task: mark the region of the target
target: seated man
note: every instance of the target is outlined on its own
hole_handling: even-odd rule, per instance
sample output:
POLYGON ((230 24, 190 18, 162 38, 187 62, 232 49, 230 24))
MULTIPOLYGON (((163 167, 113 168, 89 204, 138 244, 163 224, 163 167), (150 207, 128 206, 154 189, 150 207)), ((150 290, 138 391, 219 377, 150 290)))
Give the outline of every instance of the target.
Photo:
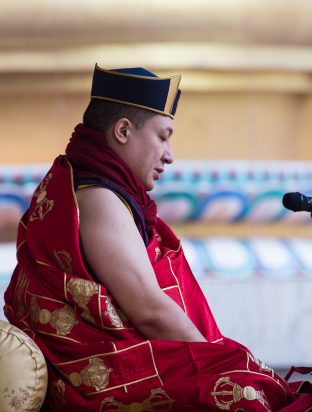
POLYGON ((164 222, 158 217, 155 202, 147 195, 166 166, 174 161, 169 141, 173 132, 173 119, 180 93, 179 87, 180 75, 162 79, 144 69, 104 70, 96 65, 93 80, 91 101, 84 115, 83 122, 76 127, 64 155, 59 156, 33 195, 30 207, 20 222, 17 243, 18 263, 5 296, 5 312, 8 319, 31 336, 45 354, 49 371, 49 385, 44 411, 73 411, 140 411, 248 411, 307 410, 312 404, 312 398, 307 393, 299 397, 291 386, 270 368, 254 357, 246 347, 222 336, 205 299, 184 257, 180 242, 164 222))

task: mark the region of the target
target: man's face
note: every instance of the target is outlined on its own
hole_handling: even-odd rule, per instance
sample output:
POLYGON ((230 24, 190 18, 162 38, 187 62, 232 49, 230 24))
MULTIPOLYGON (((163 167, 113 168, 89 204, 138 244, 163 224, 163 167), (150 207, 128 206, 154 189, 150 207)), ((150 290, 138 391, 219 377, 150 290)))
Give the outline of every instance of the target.
POLYGON ((164 171, 164 165, 169 164, 173 162, 173 158, 169 140, 173 132, 173 122, 170 117, 162 115, 156 115, 147 120, 142 128, 136 129, 132 124, 131 131, 131 137, 129 141, 128 163, 132 171, 148 191, 154 189, 155 181, 160 178, 160 174, 164 171))

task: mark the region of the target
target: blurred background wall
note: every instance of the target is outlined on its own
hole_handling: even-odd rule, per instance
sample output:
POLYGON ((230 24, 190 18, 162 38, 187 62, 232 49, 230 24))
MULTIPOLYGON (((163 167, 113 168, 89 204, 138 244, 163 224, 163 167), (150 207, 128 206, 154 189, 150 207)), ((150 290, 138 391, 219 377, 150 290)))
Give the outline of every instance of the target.
POLYGON ((309 0, 284 1, 280 0, 206 0, 180 1, 149 0, 87 1, 35 0, 24 2, 9 0, 1 3, 0 27, 0 88, 1 98, 0 117, 2 128, 0 162, 49 162, 54 155, 62 152, 74 125, 80 121, 82 113, 88 102, 92 72, 95 61, 107 68, 143 65, 159 73, 183 73, 183 95, 176 120, 176 131, 173 143, 176 159, 310 159, 312 148, 310 136, 312 113, 312 56, 311 52, 312 34, 311 24, 312 6, 309 0))
MULTIPOLYGON (((1 139, 0 162, 3 180, 7 186, 11 178, 17 183, 25 173, 25 166, 43 165, 43 169, 33 169, 38 176, 57 155, 63 152, 74 126, 81 121, 83 112, 89 100, 92 74, 96 62, 106 68, 144 66, 160 75, 182 73, 182 96, 175 121, 175 131, 172 143, 177 165, 175 178, 179 177, 187 165, 198 170, 198 160, 210 176, 225 170, 231 176, 241 165, 253 175, 259 167, 263 176, 278 164, 281 179, 290 171, 294 177, 294 192, 298 187, 298 171, 304 166, 304 177, 312 189, 312 138, 312 4, 310 0, 191 0, 120 0, 116 1, 98 0, 33 0, 26 2, 11 0, 1 2, 0 27, 0 107, 1 139)), ((306 363, 312 361, 308 343, 312 336, 311 319, 312 264, 308 259, 311 243, 304 243, 305 261, 290 268, 290 259, 281 264, 282 251, 272 243, 262 243, 264 250, 275 254, 275 272, 282 276, 257 278, 260 269, 252 269, 250 277, 213 277, 217 273, 231 273, 224 265, 222 270, 205 270, 213 276, 199 277, 202 286, 225 333, 249 346, 267 361, 282 367, 295 361, 306 363)), ((290 223, 291 218, 253 219, 223 219, 221 206, 218 211, 220 217, 200 219, 192 218, 173 222, 175 229, 189 247, 189 257, 196 267, 191 242, 216 237, 229 237, 217 247, 235 264, 240 249, 228 242, 244 239, 250 252, 250 239, 256 237, 264 241, 267 237, 282 242, 292 242, 295 237, 310 242, 312 230, 308 218, 290 223)), ((9 278, 8 261, 13 262, 11 244, 15 239, 20 210, 4 203, 0 211, 0 238, 3 242, 0 263, 0 272, 9 278)), ((275 180, 274 192, 291 188, 275 180)), ((258 213, 269 211, 270 201, 258 213)), ((208 187, 216 190, 211 179, 208 187)), ((210 251, 216 247, 209 243, 210 251)), ((199 273, 206 271, 200 266, 199 273)))

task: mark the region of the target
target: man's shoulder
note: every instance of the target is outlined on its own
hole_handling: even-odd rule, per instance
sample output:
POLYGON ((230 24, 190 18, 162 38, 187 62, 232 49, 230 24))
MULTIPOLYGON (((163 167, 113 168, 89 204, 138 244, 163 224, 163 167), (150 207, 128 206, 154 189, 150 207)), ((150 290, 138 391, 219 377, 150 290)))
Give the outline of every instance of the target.
POLYGON ((133 216, 130 208, 126 201, 118 194, 112 190, 102 186, 94 185, 82 186, 78 191, 77 189, 76 195, 79 208, 83 215, 95 214, 98 218, 107 216, 112 219, 116 216, 116 217, 120 218, 125 215, 131 215, 131 220, 133 216))

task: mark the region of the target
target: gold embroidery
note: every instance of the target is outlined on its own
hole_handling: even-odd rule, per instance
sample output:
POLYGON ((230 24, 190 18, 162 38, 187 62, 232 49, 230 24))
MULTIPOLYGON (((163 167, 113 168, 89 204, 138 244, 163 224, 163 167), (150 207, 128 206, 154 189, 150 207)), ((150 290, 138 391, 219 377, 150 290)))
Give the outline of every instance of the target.
POLYGON ((27 227, 25 223, 24 223, 22 219, 21 219, 19 223, 24 229, 27 229, 27 227))
MULTIPOLYGON (((68 341, 81 344, 82 342, 80 341, 69 337, 58 335, 54 333, 44 332, 43 330, 35 329, 34 327, 34 332, 38 334, 40 334, 48 336, 56 337, 65 341, 68 341)), ((34 333, 34 337, 36 336, 34 333)))
POLYGON ((75 310, 71 306, 66 305, 62 308, 56 309, 52 312, 46 309, 40 309, 40 308, 34 295, 31 299, 30 308, 30 315, 33 323, 38 323, 45 324, 49 323, 56 331, 57 335, 65 336, 70 333, 72 329, 77 323, 75 310))
POLYGON ((15 290, 16 295, 15 300, 17 303, 17 309, 16 314, 17 320, 21 318, 25 312, 25 305, 24 300, 25 292, 28 288, 29 284, 29 280, 24 270, 22 270, 19 274, 16 286, 16 292, 15 290))
POLYGON ((72 259, 69 253, 64 250, 59 251, 55 251, 54 249, 53 253, 59 265, 62 270, 68 273, 73 273, 72 264, 72 259))
POLYGON ((123 323, 117 311, 112 302, 110 297, 106 297, 105 299, 106 303, 106 307, 107 309, 104 313, 104 315, 108 316, 115 327, 123 327, 123 323))
POLYGON ((86 280, 77 278, 75 279, 70 279, 67 283, 67 288, 66 286, 67 291, 72 295, 74 301, 79 307, 83 309, 83 312, 81 313, 81 317, 93 324, 96 323, 90 312, 87 306, 90 300, 93 295, 99 293, 99 287, 96 283, 86 280))
MULTIPOLYGON (((136 384, 147 380, 152 379, 158 378, 162 386, 163 384, 158 373, 154 360, 153 362, 155 370, 155 374, 131 381, 125 382, 121 384, 115 386, 111 386, 108 388, 101 391, 86 393, 85 396, 89 396, 98 395, 99 392, 111 391, 115 389, 128 387, 128 386, 136 384)), ((151 351, 151 345, 149 341, 144 341, 137 344, 122 349, 118 349, 114 348, 114 350, 110 352, 96 354, 94 357, 101 357, 101 358, 112 355, 117 355, 139 347, 149 345, 151 351)), ((61 367, 65 365, 74 365, 79 362, 86 361, 90 359, 90 357, 83 357, 85 358, 80 358, 73 361, 62 362, 56 363, 55 367, 61 367)))
POLYGON ((224 340, 223 336, 222 338, 220 338, 214 341, 210 342, 211 343, 216 343, 224 340))
POLYGON ((154 368, 154 369, 161 384, 163 387, 163 383, 161 378, 160 377, 158 370, 156 366, 156 364, 153 351, 152 346, 150 341, 148 341, 150 351, 151 355, 154 368))
POLYGON ((25 244, 26 244, 26 242, 28 241, 24 240, 17 246, 17 252, 16 252, 18 255, 18 251, 19 253, 21 247, 25 244))
POLYGON ((171 253, 179 253, 179 252, 181 249, 181 242, 179 242, 178 248, 175 250, 171 249, 167 251, 164 255, 164 257, 166 257, 171 253))
POLYGON ((66 335, 70 333, 72 329, 78 322, 76 319, 76 315, 74 310, 72 307, 65 305, 64 307, 53 311, 51 315, 50 321, 50 325, 56 329, 57 334, 62 335, 66 335))
POLYGON ((152 389, 149 397, 142 402, 133 402, 127 405, 115 400, 114 397, 109 397, 104 399, 101 403, 99 412, 157 412, 170 412, 172 409, 172 405, 175 401, 169 397, 169 396, 163 389, 157 388, 159 389, 152 389))
POLYGON ((161 254, 161 251, 159 247, 156 247, 155 250, 155 254, 154 263, 156 263, 158 261, 161 254))
POLYGON ((255 358, 251 353, 247 352, 246 351, 247 359, 247 368, 248 370, 249 360, 250 360, 256 364, 259 368, 259 372, 263 372, 262 371, 274 373, 273 369, 271 368, 259 359, 255 358))
POLYGON ((52 410, 62 410, 62 405, 63 407, 66 403, 64 398, 65 396, 65 383, 60 379, 51 383, 51 389, 52 395, 51 399, 54 409, 52 410))
MULTIPOLYGON (((115 351, 97 354, 97 356, 103 356, 116 355, 116 354, 124 352, 140 346, 148 345, 149 343, 149 341, 144 341, 134 345, 115 351)), ((79 358, 73 361, 63 362, 58 363, 55 365, 59 366, 72 364, 86 360, 90 359, 88 358, 90 357, 82 357, 84 358, 79 358)))
POLYGON ((41 183, 37 190, 35 192, 33 196, 35 198, 37 198, 36 203, 36 205, 29 219, 31 221, 37 220, 41 220, 42 221, 47 214, 51 211, 54 205, 54 201, 52 200, 47 199, 46 195, 47 195, 46 189, 49 182, 52 177, 52 173, 49 173, 41 183))
POLYGON ((257 390, 251 386, 242 387, 236 383, 231 382, 230 378, 231 377, 228 376, 219 378, 214 387, 214 389, 211 393, 214 399, 217 406, 222 410, 230 410, 231 405, 238 402, 243 399, 250 401, 257 401, 261 403, 268 411, 270 411, 270 407, 267 401, 263 390, 259 391, 255 391, 257 390))
POLYGON ((104 389, 108 386, 109 382, 109 373, 113 370, 106 367, 104 363, 101 359, 97 358, 91 358, 88 365, 79 372, 73 372, 69 375, 69 379, 72 384, 77 387, 83 384, 90 387, 95 387, 96 391, 100 391, 104 389))
POLYGON ((77 215, 77 219, 79 223, 79 210, 78 203, 74 186, 73 179, 74 181, 73 174, 73 169, 69 161, 65 158, 66 163, 69 168, 70 172, 71 181, 71 185, 72 197, 75 203, 77 215))

